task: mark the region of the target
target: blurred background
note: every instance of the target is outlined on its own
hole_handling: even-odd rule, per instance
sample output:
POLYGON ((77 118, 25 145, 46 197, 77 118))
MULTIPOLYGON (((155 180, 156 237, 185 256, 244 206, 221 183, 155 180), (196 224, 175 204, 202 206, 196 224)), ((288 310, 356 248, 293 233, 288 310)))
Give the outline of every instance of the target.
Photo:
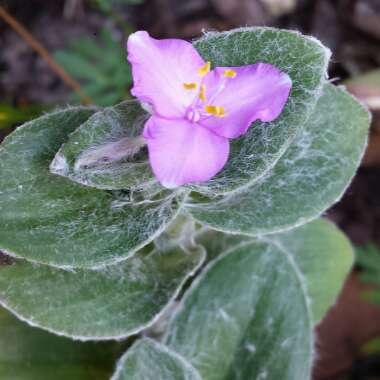
POLYGON ((265 25, 297 30, 317 37, 334 52, 328 73, 336 85, 343 85, 369 107, 373 115, 369 146, 358 174, 344 198, 326 214, 345 231, 355 246, 358 259, 337 303, 316 330, 317 347, 314 380, 367 380, 380 379, 380 0, 54 0, 0 0, 0 140, 20 124, 49 110, 67 104, 90 103, 102 106, 112 105, 130 97, 131 75, 126 59, 125 45, 128 35, 135 30, 146 30, 156 38, 174 37, 190 39, 200 36, 203 30, 226 30, 240 26, 265 25))

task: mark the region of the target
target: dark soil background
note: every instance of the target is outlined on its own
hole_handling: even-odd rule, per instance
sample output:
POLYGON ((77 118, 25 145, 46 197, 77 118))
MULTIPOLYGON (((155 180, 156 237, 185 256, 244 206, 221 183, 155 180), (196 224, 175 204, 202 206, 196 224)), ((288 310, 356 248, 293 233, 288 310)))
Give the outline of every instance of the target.
MULTIPOLYGON (((226 30, 239 26, 264 25, 293 29, 316 36, 334 52, 329 71, 335 82, 342 83, 355 76, 380 67, 380 0, 145 0, 141 5, 120 5, 117 10, 119 17, 129 22, 131 28, 148 30, 154 37, 168 37, 193 38, 199 36, 203 30, 226 30)), ((316 331, 317 348, 314 380, 367 380, 380 379, 380 354, 367 355, 361 354, 361 347, 369 339, 380 335, 380 309, 362 300, 361 293, 367 287, 359 282, 358 269, 354 269, 337 303, 316 331)), ((90 1, 80 0, 0 0, 1 4, 19 21, 51 52, 65 46, 69 40, 85 35, 96 36, 102 26, 112 30, 119 39, 121 46, 125 43, 126 35, 115 21, 101 13, 90 1)), ((42 104, 66 104, 70 90, 67 86, 29 46, 6 24, 0 18, 0 102, 7 101, 15 105, 35 103, 42 104)), ((369 147, 362 166, 344 198, 326 214, 346 232, 354 244, 360 245, 375 241, 380 247, 380 104, 372 109, 374 116, 369 147)), ((349 89, 364 101, 369 91, 371 96, 380 96, 380 88, 370 89, 354 84, 348 84, 349 89)), ((0 131, 0 140, 4 133, 0 131)))

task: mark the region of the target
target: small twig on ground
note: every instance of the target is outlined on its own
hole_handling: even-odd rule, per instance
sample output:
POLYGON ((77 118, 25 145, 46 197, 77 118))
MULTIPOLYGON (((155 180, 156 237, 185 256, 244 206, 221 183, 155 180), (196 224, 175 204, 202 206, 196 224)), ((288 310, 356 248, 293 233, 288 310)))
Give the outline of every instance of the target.
POLYGON ((55 73, 70 87, 78 94, 81 99, 82 103, 87 104, 91 104, 93 103, 92 99, 85 94, 82 89, 79 83, 69 75, 63 67, 55 61, 51 54, 42 46, 40 42, 33 37, 29 31, 12 16, 7 12, 3 6, 0 6, 0 16, 7 24, 11 26, 13 30, 21 36, 27 44, 35 50, 46 62, 55 73))

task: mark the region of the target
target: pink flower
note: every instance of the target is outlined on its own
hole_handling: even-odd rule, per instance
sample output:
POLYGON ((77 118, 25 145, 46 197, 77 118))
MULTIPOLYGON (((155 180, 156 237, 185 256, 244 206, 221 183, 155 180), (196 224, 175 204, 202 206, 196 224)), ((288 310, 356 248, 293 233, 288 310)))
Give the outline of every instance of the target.
POLYGON ((149 157, 153 172, 164 187, 172 188, 185 184, 209 180, 223 168, 229 156, 229 139, 236 138, 244 134, 252 123, 258 119, 264 122, 272 121, 280 115, 288 98, 292 84, 289 76, 270 64, 260 63, 238 67, 217 67, 211 71, 211 63, 203 60, 191 43, 177 39, 167 39, 159 40, 152 38, 143 30, 130 35, 128 42, 128 59, 132 66, 134 85, 131 91, 142 103, 148 103, 152 111, 152 115, 145 125, 143 135, 148 144, 149 157))

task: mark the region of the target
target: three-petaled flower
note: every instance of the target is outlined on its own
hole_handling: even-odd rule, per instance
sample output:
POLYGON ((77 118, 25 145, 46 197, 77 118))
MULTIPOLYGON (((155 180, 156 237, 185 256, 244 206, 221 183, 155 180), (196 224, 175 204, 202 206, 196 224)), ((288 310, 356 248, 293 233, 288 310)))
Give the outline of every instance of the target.
POLYGON ((288 98, 292 84, 290 77, 272 65, 260 62, 239 67, 217 67, 211 71, 211 63, 204 61, 191 43, 178 39, 167 39, 159 40, 152 38, 144 31, 137 31, 128 38, 128 59, 131 63, 134 83, 131 93, 152 109, 152 115, 146 123, 143 134, 148 146, 149 158, 154 173, 163 186, 172 188, 185 184, 209 180, 223 168, 229 156, 229 139, 237 138, 246 132, 252 123, 257 120, 264 122, 272 121, 280 115, 288 98))

